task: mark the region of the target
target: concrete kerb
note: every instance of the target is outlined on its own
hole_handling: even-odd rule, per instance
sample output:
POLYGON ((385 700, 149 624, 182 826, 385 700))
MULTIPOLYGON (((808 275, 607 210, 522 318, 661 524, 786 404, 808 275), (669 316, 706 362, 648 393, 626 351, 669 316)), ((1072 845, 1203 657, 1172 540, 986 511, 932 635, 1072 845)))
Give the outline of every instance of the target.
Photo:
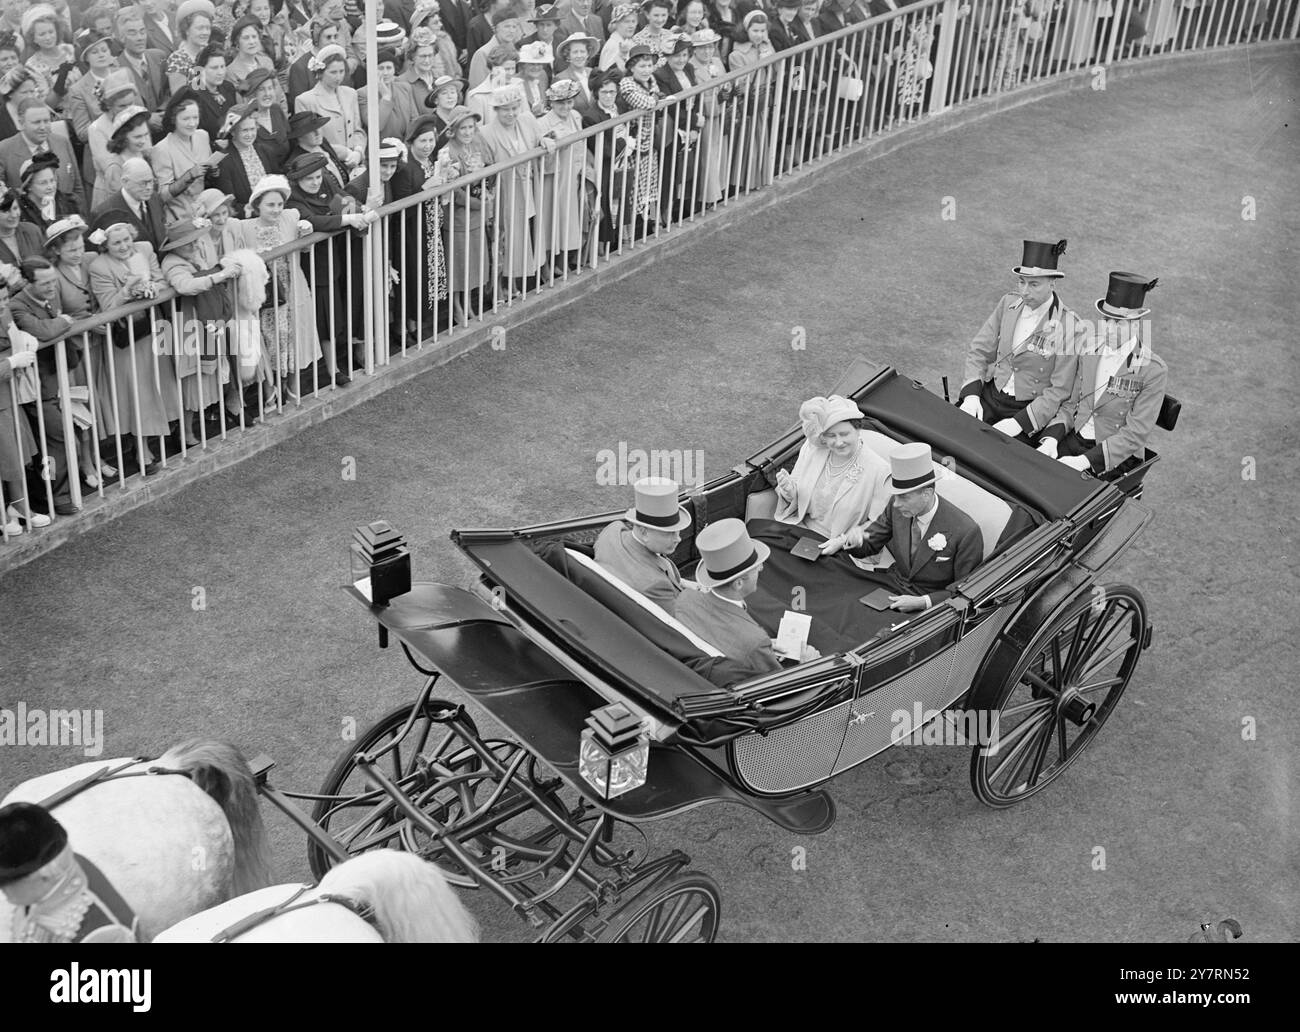
MULTIPOLYGON (((226 469, 309 428, 492 341, 495 333, 517 329, 534 319, 555 313, 577 299, 642 271, 650 262, 694 244, 702 234, 725 228, 808 190, 828 172, 841 173, 856 159, 875 160, 1009 110, 1084 88, 1094 75, 1093 67, 1086 67, 1017 90, 1010 94, 981 98, 834 153, 777 180, 758 193, 738 196, 706 215, 687 222, 654 239, 654 243, 611 258, 571 280, 550 286, 444 341, 394 357, 382 373, 366 380, 358 377, 347 389, 331 389, 232 438, 210 440, 207 450, 191 449, 187 458, 171 457, 166 472, 123 489, 115 484, 105 487, 104 498, 87 494, 83 511, 75 518, 57 518, 47 530, 26 533, 0 548, 0 575, 149 502, 176 494, 198 479, 226 469)), ((1286 40, 1212 51, 1155 55, 1106 68, 1107 83, 1147 77, 1184 64, 1217 65, 1300 48, 1296 41, 1286 40)))

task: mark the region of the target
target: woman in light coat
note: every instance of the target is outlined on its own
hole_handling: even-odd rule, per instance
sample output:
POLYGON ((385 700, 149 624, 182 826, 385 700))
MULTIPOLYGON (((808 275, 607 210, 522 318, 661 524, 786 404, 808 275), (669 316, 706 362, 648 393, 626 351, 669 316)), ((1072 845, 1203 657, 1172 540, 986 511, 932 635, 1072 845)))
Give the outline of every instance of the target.
POLYGON ((829 539, 842 535, 851 528, 870 521, 883 510, 890 497, 885 481, 889 474, 889 465, 869 447, 861 430, 855 422, 865 418, 854 402, 837 395, 811 398, 800 407, 800 418, 806 441, 801 447, 793 473, 778 472, 776 488, 779 501, 774 518, 779 522, 802 526, 829 539))
POLYGON ((360 164, 365 147, 366 133, 362 122, 356 89, 341 84, 348 71, 345 50, 336 44, 330 44, 321 48, 307 65, 316 77, 316 84, 309 90, 299 95, 294 102, 294 112, 312 112, 330 119, 324 128, 324 137, 339 153, 350 166, 360 164))
POLYGON ((200 112, 197 99, 183 95, 169 104, 164 114, 162 128, 167 135, 153 147, 148 156, 155 175, 158 194, 166 209, 166 218, 169 223, 194 218, 194 199, 204 190, 205 177, 222 157, 214 157, 207 131, 199 128, 200 112))

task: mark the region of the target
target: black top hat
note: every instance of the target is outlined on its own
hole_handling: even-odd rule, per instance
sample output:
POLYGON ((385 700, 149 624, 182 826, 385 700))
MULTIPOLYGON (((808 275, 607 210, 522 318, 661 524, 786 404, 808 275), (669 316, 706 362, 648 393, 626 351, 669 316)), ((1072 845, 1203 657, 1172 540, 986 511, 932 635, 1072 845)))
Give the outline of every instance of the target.
POLYGON ((1023 244, 1023 255, 1021 265, 1012 270, 1016 276, 1051 278, 1061 278, 1065 274, 1057 270, 1057 258, 1065 252, 1067 241, 1063 239, 1055 243, 1049 243, 1025 240, 1023 244))
POLYGON ((1113 271, 1109 275, 1109 282, 1106 298, 1096 300, 1096 311, 1109 318, 1130 320, 1142 318, 1150 312, 1150 308, 1144 306, 1146 293, 1157 287, 1158 279, 1146 281, 1145 277, 1133 273, 1113 271))
POLYGON ((329 117, 309 111, 298 111, 289 117, 287 135, 289 139, 297 139, 307 132, 324 127, 329 123, 329 117))
POLYGON ((283 175, 292 182, 297 182, 309 175, 324 168, 327 164, 328 160, 324 153, 302 153, 295 156, 287 162, 283 169, 283 175))
POLYGON ((33 803, 15 802, 0 808, 0 885, 9 884, 38 870, 56 858, 67 845, 68 837, 65 828, 44 808, 33 803))

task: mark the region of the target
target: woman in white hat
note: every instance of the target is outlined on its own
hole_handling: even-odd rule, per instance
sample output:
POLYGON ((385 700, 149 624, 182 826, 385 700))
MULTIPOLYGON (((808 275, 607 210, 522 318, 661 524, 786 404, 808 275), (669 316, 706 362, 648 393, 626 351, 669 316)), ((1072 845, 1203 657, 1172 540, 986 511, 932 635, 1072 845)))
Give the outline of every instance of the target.
MULTIPOLYGON (((266 287, 266 299, 260 313, 262 342, 280 391, 291 400, 314 387, 310 374, 313 366, 322 356, 313 303, 307 281, 297 256, 280 257, 268 263, 273 280, 266 287)), ((232 236, 236 246, 264 253, 312 232, 311 224, 285 205, 291 193, 290 183, 282 175, 265 175, 253 188, 248 207, 249 218, 231 221, 232 236)))
MULTIPOLYGON (((500 275, 514 280, 514 287, 521 292, 529 288, 543 261, 543 255, 537 251, 533 221, 536 215, 534 176, 536 172, 536 159, 519 162, 498 177, 496 209, 499 220, 500 275)), ((535 118, 524 107, 524 95, 518 84, 509 84, 495 89, 492 96, 494 117, 480 132, 496 162, 506 162, 539 147, 553 152, 555 141, 543 136, 535 118)))
POLYGON ((137 158, 147 161, 152 142, 149 125, 150 113, 142 107, 132 106, 119 111, 113 120, 113 128, 107 145, 109 154, 108 160, 97 176, 92 193, 91 210, 95 211, 120 192, 122 185, 123 167, 130 158, 137 158))
POLYGON ((165 66, 170 92, 174 93, 194 83, 196 71, 195 62, 199 54, 209 45, 215 8, 209 0, 184 0, 176 10, 176 31, 179 41, 171 53, 165 66))
POLYGON ((101 108, 100 114, 88 125, 86 133, 86 152, 82 162, 87 186, 93 189, 94 182, 107 166, 111 158, 108 146, 116 116, 124 109, 141 105, 137 86, 129 71, 120 68, 110 73, 105 79, 100 90, 99 101, 101 108))
POLYGON ((592 82, 592 70, 589 65, 598 45, 596 38, 580 32, 574 32, 559 43, 556 49, 558 59, 564 63, 564 68, 555 76, 555 81, 572 80, 579 86, 579 93, 574 100, 574 108, 581 117, 594 105, 595 100, 592 82))
MULTIPOLYGON (((728 162, 728 142, 724 128, 724 118, 733 96, 734 89, 731 83, 727 83, 701 94, 701 112, 705 121, 701 132, 699 166, 696 199, 708 208, 722 200, 728 162)), ((704 85, 727 74, 719 54, 718 47, 721 37, 707 26, 690 36, 691 51, 690 64, 697 84, 704 85)), ((691 7, 702 6, 699 0, 693 0, 691 7)))
MULTIPOLYGON (((110 403, 101 413, 101 433, 135 435, 135 459, 148 475, 157 471, 159 443, 155 439, 169 435, 169 424, 182 414, 176 396, 176 375, 169 342, 161 355, 155 355, 147 320, 138 320, 133 341, 123 319, 112 327, 112 351, 106 352, 116 389, 110 392, 110 403)), ((102 251, 91 260, 88 271, 89 283, 102 312, 141 300, 155 297, 167 285, 151 244, 138 240, 135 226, 119 221, 96 230, 87 238, 102 251)))
POLYGON ((366 144, 366 134, 362 123, 357 90, 342 83, 348 72, 346 52, 342 46, 331 44, 321 48, 308 63, 308 67, 315 77, 315 85, 294 100, 295 113, 312 112, 329 118, 323 131, 325 137, 351 167, 361 162, 366 144))
MULTIPOLYGON (((492 280, 491 259, 487 245, 486 220, 493 202, 489 183, 481 180, 455 191, 452 198, 448 261, 451 278, 455 288, 455 303, 458 318, 463 319, 477 307, 480 315, 487 301, 482 297, 485 290, 489 295, 492 280)), ((480 118, 467 107, 457 106, 448 115, 449 138, 442 151, 445 175, 452 180, 472 175, 493 163, 493 157, 479 130, 480 118)))
POLYGON ((593 212, 593 205, 587 200, 584 189, 589 170, 586 145, 564 145, 564 139, 582 131, 581 119, 573 107, 580 89, 574 80, 557 80, 545 93, 551 107, 538 121, 542 133, 558 143, 556 152, 545 159, 543 165, 542 207, 538 225, 538 249, 541 254, 551 253, 557 276, 566 268, 577 269, 583 239, 583 231, 593 212))
POLYGON ((546 93, 550 83, 551 66, 554 58, 550 46, 544 43, 536 42, 523 45, 520 49, 517 64, 525 98, 526 108, 536 117, 540 117, 548 108, 546 93))
POLYGON ((868 446, 860 424, 864 416, 856 404, 840 395, 810 398, 800 406, 799 416, 805 439, 792 472, 778 471, 776 486, 779 502, 774 518, 780 522, 802 526, 828 539, 841 535, 850 528, 874 519, 890 500, 885 485, 890 467, 868 446))
POLYGON ((65 65, 74 65, 75 55, 67 25, 49 4, 37 4, 24 11, 21 21, 22 32, 26 45, 26 66, 36 76, 39 94, 57 109, 68 87, 81 76, 81 72, 74 67, 61 73, 65 65))

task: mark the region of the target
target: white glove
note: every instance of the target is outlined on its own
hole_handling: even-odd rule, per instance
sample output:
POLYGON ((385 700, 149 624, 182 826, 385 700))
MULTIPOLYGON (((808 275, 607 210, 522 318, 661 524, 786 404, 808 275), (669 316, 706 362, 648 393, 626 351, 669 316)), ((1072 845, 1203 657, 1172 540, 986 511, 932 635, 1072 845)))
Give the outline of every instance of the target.
POLYGON ((960 408, 965 412, 975 418, 981 420, 983 419, 983 411, 982 404, 979 398, 973 395, 970 395, 961 401, 960 408))
POLYGON ((1005 418, 993 424, 993 429, 1010 437, 1018 436, 1021 432, 1022 428, 1018 422, 1013 418, 1005 418))
POLYGON ((1053 438, 1046 438, 1037 446, 1037 450, 1052 459, 1058 458, 1058 442, 1053 438))
POLYGON ((1070 467, 1080 471, 1084 471, 1090 469, 1090 461, 1084 456, 1071 456, 1059 458, 1058 461, 1070 467))
POLYGON ((777 473, 777 480, 775 489, 779 497, 787 502, 793 502, 797 497, 797 488, 793 479, 787 471, 780 469, 777 473))
POLYGON ((9 358, 9 362, 11 369, 25 368, 34 365, 36 361, 36 353, 33 351, 17 351, 10 354, 9 358))

